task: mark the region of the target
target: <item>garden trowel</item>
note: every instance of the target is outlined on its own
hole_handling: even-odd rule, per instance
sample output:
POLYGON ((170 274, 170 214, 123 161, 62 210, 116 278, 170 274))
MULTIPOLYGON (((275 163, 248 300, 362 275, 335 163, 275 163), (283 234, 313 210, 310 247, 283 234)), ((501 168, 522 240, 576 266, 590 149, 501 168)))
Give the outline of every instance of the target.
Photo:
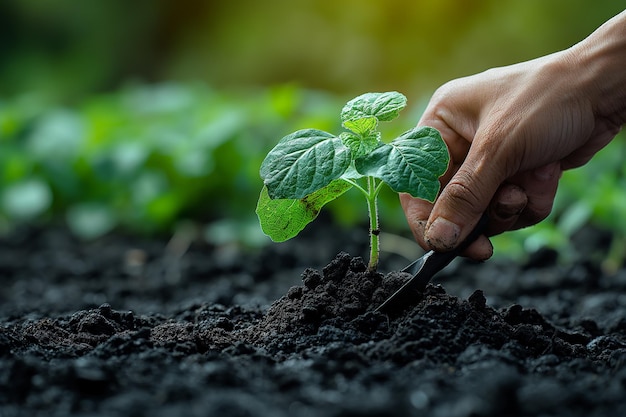
POLYGON ((461 253, 482 234, 488 222, 488 218, 486 214, 483 215, 473 230, 461 244, 453 250, 445 252, 436 252, 431 250, 415 261, 407 266, 401 271, 414 275, 375 310, 389 315, 401 312, 402 310, 411 305, 418 295, 423 292, 433 276, 444 268, 455 258, 461 253))

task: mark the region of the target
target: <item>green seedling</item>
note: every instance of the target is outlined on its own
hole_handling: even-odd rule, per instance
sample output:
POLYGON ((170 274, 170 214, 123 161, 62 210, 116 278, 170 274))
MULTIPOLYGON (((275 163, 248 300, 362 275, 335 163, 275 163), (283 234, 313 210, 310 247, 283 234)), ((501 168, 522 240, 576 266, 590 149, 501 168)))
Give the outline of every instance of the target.
POLYGON ((342 126, 347 130, 337 136, 317 129, 303 129, 283 137, 267 155, 260 168, 260 174, 264 182, 256 210, 263 232, 276 242, 285 241, 297 235, 305 226, 316 218, 321 208, 350 189, 355 188, 363 194, 367 202, 370 224, 370 257, 368 267, 371 271, 376 270, 379 257, 379 227, 377 198, 383 184, 387 184, 394 192, 404 193, 433 202, 437 196, 440 188, 439 177, 446 171, 449 161, 448 150, 438 131, 430 127, 415 127, 388 143, 383 142, 378 127, 380 122, 393 120, 406 105, 406 97, 398 92, 366 93, 348 102, 341 111, 342 126))

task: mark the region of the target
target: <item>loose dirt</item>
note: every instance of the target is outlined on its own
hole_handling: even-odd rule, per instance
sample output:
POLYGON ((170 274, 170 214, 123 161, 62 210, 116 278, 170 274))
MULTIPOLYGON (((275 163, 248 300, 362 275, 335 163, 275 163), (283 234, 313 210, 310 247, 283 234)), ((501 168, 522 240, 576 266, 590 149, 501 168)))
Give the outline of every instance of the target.
POLYGON ((408 277, 401 272, 369 273, 361 259, 341 251, 342 247, 362 251, 347 234, 340 239, 315 234, 288 246, 280 245, 245 255, 237 248, 193 245, 183 253, 171 251, 171 242, 114 236, 87 244, 77 241, 62 230, 24 230, 0 241, 0 276, 2 280, 0 316, 0 416, 409 416, 626 416, 626 270, 604 275, 598 262, 587 256, 563 264, 551 250, 540 251, 523 265, 494 261, 478 264, 461 261, 451 264, 413 305, 395 318, 372 310, 408 277))

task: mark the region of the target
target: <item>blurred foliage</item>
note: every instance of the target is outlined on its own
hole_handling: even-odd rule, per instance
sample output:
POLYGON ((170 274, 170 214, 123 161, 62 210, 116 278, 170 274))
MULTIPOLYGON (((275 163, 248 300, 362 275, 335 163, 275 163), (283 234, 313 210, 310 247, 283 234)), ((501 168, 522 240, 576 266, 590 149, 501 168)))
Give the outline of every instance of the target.
MULTIPOLYGON (((625 6, 613 0, 537 0, 515 1, 479 0, 390 0, 383 2, 313 0, 260 2, 252 0, 215 1, 169 0, 97 0, 82 2, 67 0, 5 0, 0 3, 0 230, 22 222, 65 220, 81 237, 94 237, 118 227, 141 232, 169 231, 188 220, 208 225, 207 236, 218 243, 247 238, 249 244, 263 242, 253 212, 261 184, 257 171, 263 156, 285 133, 308 126, 335 132, 341 127, 334 116, 347 99, 368 91, 401 91, 409 97, 410 106, 395 131, 382 133, 390 138, 415 124, 427 99, 436 87, 450 79, 550 53, 576 43, 625 6)), ((626 237, 624 179, 623 140, 614 142, 585 168, 565 173, 552 216, 538 226, 496 238, 497 253, 523 253, 546 244, 566 249, 573 234, 588 222, 619 231, 626 237)), ((394 194, 383 189, 380 202, 382 229, 407 236, 405 221, 394 194)), ((331 204, 327 207, 338 221, 350 225, 365 219, 360 195, 331 204)), ((615 243, 615 259, 624 251, 615 243)))
POLYGON ((171 228, 176 222, 186 219, 209 222, 224 218, 245 219, 252 216, 261 186, 258 170, 266 151, 287 131, 313 125, 332 130, 340 125, 333 115, 341 107, 334 97, 289 85, 243 94, 217 92, 203 85, 185 85, 169 83, 151 86, 136 85, 123 89, 119 93, 94 96, 75 107, 53 107, 33 96, 26 96, 0 103, 0 215, 5 224, 22 220, 43 219, 63 215, 74 230, 84 237, 97 236, 119 226, 139 232, 150 232, 171 228))

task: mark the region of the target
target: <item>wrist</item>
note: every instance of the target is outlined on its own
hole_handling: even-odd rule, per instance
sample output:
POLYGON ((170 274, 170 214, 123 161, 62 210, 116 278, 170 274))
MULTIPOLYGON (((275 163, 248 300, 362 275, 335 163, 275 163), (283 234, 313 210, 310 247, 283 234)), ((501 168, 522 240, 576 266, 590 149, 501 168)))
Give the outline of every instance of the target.
POLYGON ((626 121, 626 58, 626 10, 608 21, 594 32, 587 38, 564 52, 564 56, 572 65, 571 69, 577 80, 579 89, 589 100, 596 117, 606 119, 617 126, 623 125, 626 121))

